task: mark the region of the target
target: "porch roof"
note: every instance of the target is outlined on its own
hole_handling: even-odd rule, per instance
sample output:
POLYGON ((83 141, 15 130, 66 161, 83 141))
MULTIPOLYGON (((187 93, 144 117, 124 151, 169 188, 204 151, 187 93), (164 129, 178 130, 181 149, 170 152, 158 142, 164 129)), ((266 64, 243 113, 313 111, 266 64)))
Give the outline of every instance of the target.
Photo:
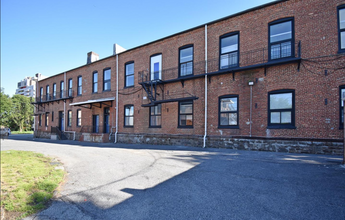
POLYGON ((111 101, 115 100, 115 97, 109 97, 107 98, 97 99, 91 100, 80 102, 72 103, 68 105, 72 106, 79 106, 88 104, 99 103, 111 101))

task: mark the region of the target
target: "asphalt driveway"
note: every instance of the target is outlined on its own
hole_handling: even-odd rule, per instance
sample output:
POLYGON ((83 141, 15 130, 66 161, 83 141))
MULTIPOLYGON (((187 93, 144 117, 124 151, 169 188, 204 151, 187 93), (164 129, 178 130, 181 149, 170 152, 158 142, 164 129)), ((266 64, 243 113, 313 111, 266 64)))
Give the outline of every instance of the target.
POLYGON ((178 146, 133 145, 104 143, 100 144, 74 141, 33 140, 32 135, 11 135, 9 139, 1 140, 1 150, 23 150, 39 152, 56 158, 62 162, 68 174, 65 184, 61 188, 60 195, 49 208, 26 219, 166 219, 333 219, 345 219, 345 168, 339 165, 343 158, 336 156, 293 154, 248 151, 240 151, 224 149, 207 149, 178 146))

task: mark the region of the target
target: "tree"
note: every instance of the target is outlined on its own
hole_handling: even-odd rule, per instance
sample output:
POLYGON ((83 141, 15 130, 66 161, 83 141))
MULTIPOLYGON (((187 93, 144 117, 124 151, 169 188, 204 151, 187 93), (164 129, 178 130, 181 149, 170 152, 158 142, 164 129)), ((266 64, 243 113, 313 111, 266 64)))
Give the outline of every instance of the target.
POLYGON ((20 131, 23 131, 24 126, 25 127, 31 127, 33 119, 33 105, 32 107, 30 98, 20 95, 14 95, 12 98, 12 108, 10 116, 11 120, 18 126, 20 131))
POLYGON ((4 127, 9 127, 10 125, 10 116, 12 107, 12 103, 11 99, 8 95, 4 94, 4 88, 1 88, 0 101, 0 119, 1 125, 6 126, 4 127))

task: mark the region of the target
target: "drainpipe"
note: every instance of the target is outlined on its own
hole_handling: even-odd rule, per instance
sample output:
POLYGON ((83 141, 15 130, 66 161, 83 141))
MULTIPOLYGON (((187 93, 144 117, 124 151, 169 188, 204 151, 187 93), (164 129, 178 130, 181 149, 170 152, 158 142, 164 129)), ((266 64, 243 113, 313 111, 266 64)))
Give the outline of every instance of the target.
POLYGON ((207 25, 205 25, 205 131, 203 139, 203 148, 207 147, 206 146, 207 129, 207 71, 208 73, 207 66, 207 25))
MULTIPOLYGON (((64 100, 64 129, 63 129, 65 132, 66 128, 66 103, 64 100)), ((66 80, 66 72, 64 72, 64 91, 66 95, 67 93, 66 94, 67 89, 66 91, 67 88, 65 87, 67 87, 66 83, 67 85, 66 80)))
POLYGON ((250 87, 250 121, 249 119, 250 127, 250 138, 252 135, 252 88, 254 84, 255 83, 250 81, 248 84, 250 87))
POLYGON ((116 129, 114 139, 114 143, 117 143, 118 127, 118 85, 119 87, 118 80, 118 54, 116 54, 116 99, 115 97, 116 101, 116 129))

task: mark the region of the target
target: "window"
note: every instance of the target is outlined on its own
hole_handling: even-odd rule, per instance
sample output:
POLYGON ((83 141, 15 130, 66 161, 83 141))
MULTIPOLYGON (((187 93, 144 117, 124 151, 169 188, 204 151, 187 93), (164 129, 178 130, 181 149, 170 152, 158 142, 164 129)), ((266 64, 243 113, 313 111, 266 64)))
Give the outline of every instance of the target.
POLYGON ((338 7, 338 29, 339 37, 338 35, 339 41, 339 52, 345 52, 345 5, 343 5, 338 7))
POLYGON ((72 79, 69 79, 68 82, 68 96, 71 97, 72 97, 72 87, 73 83, 72 79))
POLYGON ((151 106, 150 109, 150 127, 161 127, 161 104, 159 104, 155 106, 151 106))
POLYGON ((54 120, 54 111, 52 111, 52 123, 54 120))
POLYGON ((42 103, 43 99, 43 87, 41 87, 40 90, 40 100, 42 103))
POLYGON ((125 87, 129 87, 134 86, 134 62, 129 62, 125 64, 125 87))
POLYGON ((134 118, 134 106, 132 105, 129 105, 125 106, 125 119, 124 126, 127 127, 131 127, 133 126, 134 118))
POLYGON ((50 96, 49 91, 50 89, 48 84, 46 87, 46 100, 49 101, 50 100, 50 96))
POLYGON ((238 125, 239 117, 239 110, 238 95, 226 95, 228 96, 223 96, 219 97, 219 128, 239 128, 239 123, 238 125))
POLYGON ((220 69, 226 69, 235 67, 239 66, 239 32, 236 32, 232 33, 226 34, 220 37, 220 56, 219 61, 220 69))
POLYGON ((269 92, 268 101, 268 105, 269 109, 268 114, 268 128, 295 128, 294 117, 295 114, 294 109, 295 109, 294 104, 295 97, 294 96, 294 90, 277 90, 279 91, 275 91, 269 92))
POLYGON ((98 72, 94 72, 93 75, 93 84, 92 91, 93 93, 97 93, 98 91, 98 72))
POLYGON ((110 91, 111 89, 111 70, 109 67, 107 70, 106 68, 103 72, 103 91, 110 91))
POLYGON ((69 109, 68 114, 67 126, 70 127, 72 126, 72 111, 70 110, 69 109))
POLYGON ((288 57, 290 57, 294 55, 294 33, 293 28, 294 26, 292 17, 287 19, 281 19, 277 21, 271 22, 269 25, 269 52, 270 50, 269 56, 270 60, 288 57))
POLYGON ((78 109, 77 112, 77 126, 80 127, 81 125, 81 120, 82 114, 81 109, 78 109))
POLYGON ((39 126, 42 126, 42 114, 40 114, 38 118, 39 122, 39 126))
POLYGON ((193 45, 188 45, 181 48, 180 47, 179 56, 179 76, 181 77, 191 75, 193 75, 193 45))
POLYGON ((45 115, 45 126, 48 127, 49 123, 49 115, 48 111, 45 115))
POLYGON ((179 102, 179 127, 184 128, 192 128, 193 126, 193 101, 185 101, 183 102, 179 102))
POLYGON ((56 83, 54 83, 53 86, 53 98, 55 101, 56 97, 56 83))
POLYGON ((340 129, 343 129, 344 127, 344 109, 343 98, 345 98, 345 85, 341 86, 340 87, 340 96, 339 94, 340 100, 340 129))
POLYGON ((162 78, 162 55, 160 54, 155 55, 151 56, 150 61, 150 70, 151 74, 150 79, 153 80, 161 80, 162 78))
POLYGON ((82 76, 78 76, 78 81, 77 90, 77 94, 78 96, 82 95, 82 76))
POLYGON ((92 133, 98 133, 99 131, 99 115, 92 115, 92 133))
POLYGON ((60 98, 64 98, 64 83, 62 80, 60 83, 60 98))

